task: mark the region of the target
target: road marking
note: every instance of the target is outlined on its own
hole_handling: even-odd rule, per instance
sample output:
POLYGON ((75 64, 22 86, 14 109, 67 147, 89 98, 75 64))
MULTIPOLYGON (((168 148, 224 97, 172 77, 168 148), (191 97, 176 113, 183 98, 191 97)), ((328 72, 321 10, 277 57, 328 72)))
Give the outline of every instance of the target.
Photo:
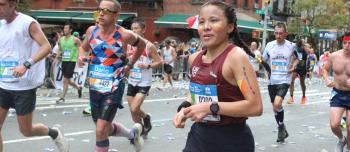
MULTIPOLYGON (((49 103, 41 103, 37 104, 40 106, 36 107, 36 110, 40 110, 53 109, 72 108, 75 108, 86 107, 88 102, 83 102, 86 104, 70 105, 59 105, 61 104, 56 105, 55 103, 47 104, 49 103), (48 106, 41 106, 43 105, 50 105, 48 106)), ((146 100, 143 102, 149 103, 154 102, 171 101, 178 100, 182 100, 187 99, 184 97, 182 98, 168 98, 156 99, 146 100)), ((75 101, 71 100, 71 103, 84 103, 80 101, 75 101)), ((127 102, 123 102, 124 105, 128 105, 128 103, 127 102)), ((69 101, 68 99, 67 101, 69 101)))
MULTIPOLYGON (((29 138, 17 139, 4 141, 3 143, 6 144, 16 143, 30 141, 39 140, 51 138, 48 136, 43 136, 41 137, 35 137, 29 138)), ((95 131, 93 130, 89 130, 85 131, 75 132, 70 133, 66 133, 65 136, 65 137, 72 136, 80 135, 85 134, 93 133, 95 131)))

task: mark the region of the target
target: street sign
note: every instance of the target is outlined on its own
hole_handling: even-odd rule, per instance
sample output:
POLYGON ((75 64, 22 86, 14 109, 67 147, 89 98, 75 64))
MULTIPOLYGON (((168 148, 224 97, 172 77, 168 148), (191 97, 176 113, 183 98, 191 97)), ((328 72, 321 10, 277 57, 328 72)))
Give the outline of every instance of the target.
POLYGON ((256 14, 264 14, 265 10, 256 10, 256 14))

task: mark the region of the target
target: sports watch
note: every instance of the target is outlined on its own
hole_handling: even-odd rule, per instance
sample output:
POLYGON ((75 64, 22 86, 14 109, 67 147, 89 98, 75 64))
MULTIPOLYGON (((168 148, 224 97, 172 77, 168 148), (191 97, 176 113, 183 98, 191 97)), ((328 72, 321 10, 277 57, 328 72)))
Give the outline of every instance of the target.
POLYGON ((28 69, 31 69, 29 68, 33 65, 28 61, 26 61, 22 64, 28 69))
POLYGON ((218 103, 219 102, 212 102, 210 106, 210 110, 215 117, 217 115, 219 110, 220 110, 218 103))

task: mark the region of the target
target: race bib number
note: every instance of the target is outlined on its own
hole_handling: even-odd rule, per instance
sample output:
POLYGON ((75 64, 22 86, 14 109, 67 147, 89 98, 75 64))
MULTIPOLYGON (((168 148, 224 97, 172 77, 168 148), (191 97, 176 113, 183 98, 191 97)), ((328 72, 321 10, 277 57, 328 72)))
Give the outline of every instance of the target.
POLYGON ((288 66, 286 62, 279 62, 273 61, 275 62, 272 62, 271 70, 272 74, 286 74, 288 72, 287 67, 288 66))
POLYGON ((18 78, 14 77, 13 74, 13 68, 17 67, 19 65, 18 61, 0 61, 0 81, 7 82, 11 82, 18 81, 18 78))
POLYGON ((136 82, 140 82, 142 78, 142 70, 139 68, 134 68, 130 70, 130 74, 129 79, 132 81, 136 82))
MULTIPOLYGON (((193 83, 191 81, 189 88, 190 86, 190 90, 192 99, 195 103, 196 104, 204 102, 211 102, 218 101, 217 93, 217 89, 216 85, 199 85, 201 84, 193 83)), ((203 120, 203 122, 211 121, 218 122, 220 121, 220 115, 215 115, 217 116, 211 115, 207 115, 203 120)))
POLYGON ((89 77, 90 89, 93 90, 104 93, 111 92, 113 84, 114 74, 113 68, 108 66, 99 65, 95 65, 93 63, 90 67, 89 77))
POLYGON ((64 50, 63 53, 63 57, 61 58, 66 59, 70 59, 71 55, 71 51, 69 50, 64 50))

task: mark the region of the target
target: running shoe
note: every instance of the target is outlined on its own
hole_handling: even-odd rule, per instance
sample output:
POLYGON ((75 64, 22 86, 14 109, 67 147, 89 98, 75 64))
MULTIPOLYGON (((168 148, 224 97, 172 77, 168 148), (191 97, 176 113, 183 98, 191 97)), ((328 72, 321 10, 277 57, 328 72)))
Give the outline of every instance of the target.
POLYGON ((152 127, 151 120, 151 116, 148 114, 147 113, 145 118, 143 118, 144 128, 144 130, 142 135, 144 139, 147 139, 148 137, 148 133, 151 131, 152 127))
POLYGON ((344 140, 338 140, 337 145, 336 143, 335 150, 333 151, 338 152, 343 152, 344 147, 346 144, 346 139, 344 136, 344 140))
POLYGON ((294 100, 293 97, 290 97, 288 101, 287 100, 287 104, 294 104, 294 100))
POLYGON ((306 97, 302 97, 301 102, 301 103, 303 106, 306 102, 306 97))
POLYGON ((91 115, 91 109, 90 105, 84 109, 82 113, 84 114, 82 115, 89 116, 91 115))
POLYGON ((282 125, 278 127, 278 135, 277 142, 279 142, 283 143, 285 140, 289 135, 284 125, 282 125))
POLYGON ((130 139, 131 144, 133 145, 136 152, 140 152, 143 148, 143 144, 144 144, 143 138, 141 138, 142 126, 141 124, 138 123, 134 124, 134 125, 131 130, 133 132, 134 136, 134 138, 130 139))
POLYGON ((59 152, 68 152, 69 150, 69 143, 67 139, 65 138, 63 133, 59 128, 58 126, 55 126, 51 128, 54 129, 58 131, 58 135, 54 141, 57 147, 59 152))
POLYGON ((60 99, 56 100, 56 104, 59 104, 65 102, 65 99, 63 98, 58 98, 60 99))

